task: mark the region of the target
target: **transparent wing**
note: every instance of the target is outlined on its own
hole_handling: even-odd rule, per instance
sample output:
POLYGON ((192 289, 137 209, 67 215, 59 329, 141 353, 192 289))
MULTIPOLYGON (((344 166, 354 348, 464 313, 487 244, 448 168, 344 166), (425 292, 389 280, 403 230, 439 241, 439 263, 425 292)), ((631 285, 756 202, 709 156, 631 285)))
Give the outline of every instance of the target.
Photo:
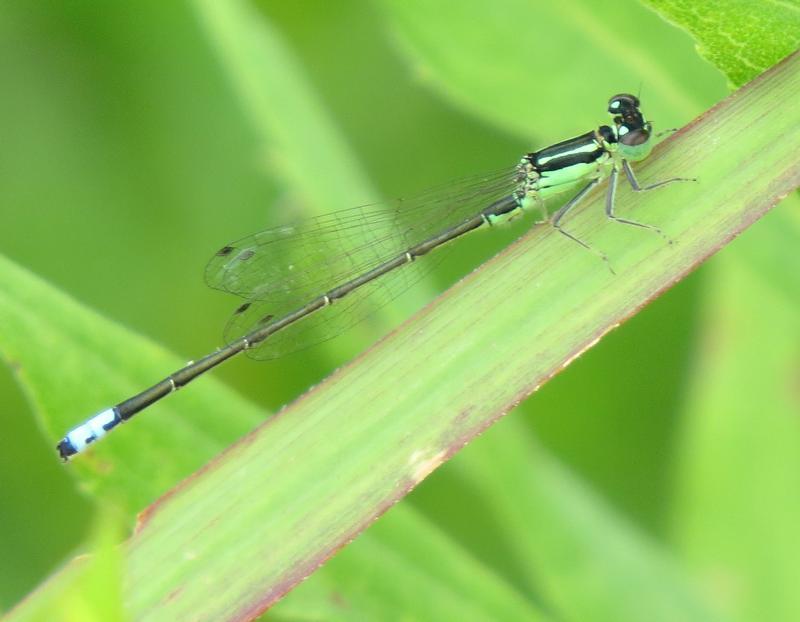
POLYGON ((494 200, 510 193, 516 186, 516 167, 463 179, 425 191, 412 197, 337 211, 262 231, 226 245, 208 263, 205 273, 206 282, 210 287, 234 294, 248 300, 303 303, 331 288, 369 270, 438 232, 452 227, 475 214, 494 200))
MULTIPOLYGON (((212 287, 238 295, 247 301, 234 313, 225 330, 226 343, 235 340, 294 311, 324 293, 403 253, 407 249, 474 216, 494 201, 507 196, 518 188, 516 167, 462 179, 408 198, 334 212, 261 232, 225 246, 210 261, 206 270, 206 282, 212 287)), ((433 255, 402 266, 350 292, 347 296, 278 332, 247 352, 255 359, 273 359, 335 337, 402 293, 434 268, 442 258, 442 250, 437 250, 433 255)))
MULTIPOLYGON (((343 298, 284 328, 245 352, 249 357, 259 360, 269 360, 302 350, 337 337, 397 297, 432 270, 441 260, 445 253, 440 251, 432 257, 400 267, 387 274, 356 289, 343 298)), ((300 305, 286 302, 254 301, 241 305, 227 323, 224 334, 226 342, 231 342, 296 310, 300 305)))

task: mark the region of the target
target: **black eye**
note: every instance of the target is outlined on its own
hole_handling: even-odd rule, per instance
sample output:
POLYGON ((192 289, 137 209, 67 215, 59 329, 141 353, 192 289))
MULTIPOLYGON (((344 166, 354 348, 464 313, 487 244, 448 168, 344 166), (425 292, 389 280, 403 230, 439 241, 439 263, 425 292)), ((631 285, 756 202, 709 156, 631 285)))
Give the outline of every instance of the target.
POLYGON ((638 108, 640 104, 639 100, 636 96, 625 93, 624 93, 613 96, 609 101, 608 112, 615 114, 629 110, 638 108))

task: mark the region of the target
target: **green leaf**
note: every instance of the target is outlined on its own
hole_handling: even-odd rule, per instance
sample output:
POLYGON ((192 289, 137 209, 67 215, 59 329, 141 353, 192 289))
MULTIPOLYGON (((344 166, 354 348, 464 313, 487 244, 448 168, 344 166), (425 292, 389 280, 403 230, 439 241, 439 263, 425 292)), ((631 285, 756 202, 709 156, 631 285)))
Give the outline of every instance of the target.
POLYGON ((690 0, 642 0, 668 20, 685 29, 696 39, 698 52, 724 72, 733 86, 740 86, 800 47, 800 2, 796 0, 783 0, 778 2, 739 0, 694 1, 690 0))
POLYGON ((700 180, 639 197, 625 191, 619 195, 619 210, 663 225, 677 243, 667 247, 660 238, 607 223, 602 215, 603 194, 598 192, 569 226, 614 257, 618 275, 613 277, 593 256, 547 228, 538 228, 479 269, 386 339, 237 444, 146 512, 128 550, 129 567, 127 600, 134 616, 169 620, 199 613, 214 620, 267 607, 366 527, 446 459, 607 332, 726 243, 800 184, 800 112, 793 103, 800 94, 800 55, 795 55, 726 100, 658 149, 638 170, 643 181, 680 174, 695 174, 700 180), (209 581, 226 589, 208 591, 209 581))

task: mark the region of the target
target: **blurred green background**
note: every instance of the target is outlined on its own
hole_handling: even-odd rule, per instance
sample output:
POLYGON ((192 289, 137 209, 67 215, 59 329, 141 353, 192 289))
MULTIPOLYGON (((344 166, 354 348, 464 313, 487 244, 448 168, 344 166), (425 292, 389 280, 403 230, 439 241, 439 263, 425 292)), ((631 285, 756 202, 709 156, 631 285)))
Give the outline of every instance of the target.
MULTIPOLYGON (((196 358, 219 345, 221 329, 237 301, 206 289, 201 274, 207 258, 226 242, 290 218, 408 193, 443 180, 513 164, 521 153, 605 123, 605 101, 617 91, 640 91, 647 115, 661 128, 682 125, 729 93, 725 76, 698 55, 690 36, 635 1, 583 2, 412 3, 339 1, 259 2, 252 5, 253 28, 267 28, 280 49, 272 65, 243 64, 221 28, 212 2, 154 2, 102 4, 86 0, 26 2, 11 0, 0 4, 0 252, 87 306, 187 358, 196 358), (306 90, 302 107, 285 95, 283 79, 306 90), (318 130, 335 149, 314 147, 318 130), (459 30, 448 49, 448 26, 459 30)), ((798 211, 793 197, 725 250, 591 350, 510 415, 573 477, 611 508, 622 524, 668 551, 717 610, 743 621, 800 619, 800 597, 789 589, 800 577, 796 569, 800 433, 800 279, 798 211)), ((0 371, 0 551, 0 609, 13 605, 81 544, 91 521, 93 503, 54 455, 55 437, 42 432, 9 364, 0 371)), ((432 278, 375 321, 328 345, 269 363, 235 360, 214 373, 267 411, 274 411, 353 356, 406 314, 525 230, 523 224, 494 236, 478 236, 458 247, 432 278)), ((429 478, 406 502, 521 592, 511 541, 463 466, 510 423, 503 421, 429 478)), ((90 411, 58 415, 77 424, 90 411)), ((51 351, 54 376, 61 372, 59 351, 51 351)))

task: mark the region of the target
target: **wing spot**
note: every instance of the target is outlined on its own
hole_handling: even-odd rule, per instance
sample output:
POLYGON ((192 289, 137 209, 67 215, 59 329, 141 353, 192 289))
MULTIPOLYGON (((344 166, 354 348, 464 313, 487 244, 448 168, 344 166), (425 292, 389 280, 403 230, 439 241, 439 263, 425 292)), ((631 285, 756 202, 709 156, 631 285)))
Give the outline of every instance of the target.
POLYGON ((250 301, 246 303, 242 304, 241 306, 236 309, 235 314, 240 314, 245 312, 251 305, 250 301))
POLYGON ((238 255, 237 260, 241 261, 245 261, 249 259, 254 255, 255 255, 255 251, 251 249, 247 249, 238 255))
POLYGON ((258 321, 258 324, 262 325, 266 324, 272 320, 273 318, 274 320, 274 315, 272 314, 268 314, 264 316, 258 321))
POLYGON ((220 249, 216 254, 216 256, 218 256, 222 257, 230 255, 231 253, 234 249, 234 247, 229 245, 220 249))

